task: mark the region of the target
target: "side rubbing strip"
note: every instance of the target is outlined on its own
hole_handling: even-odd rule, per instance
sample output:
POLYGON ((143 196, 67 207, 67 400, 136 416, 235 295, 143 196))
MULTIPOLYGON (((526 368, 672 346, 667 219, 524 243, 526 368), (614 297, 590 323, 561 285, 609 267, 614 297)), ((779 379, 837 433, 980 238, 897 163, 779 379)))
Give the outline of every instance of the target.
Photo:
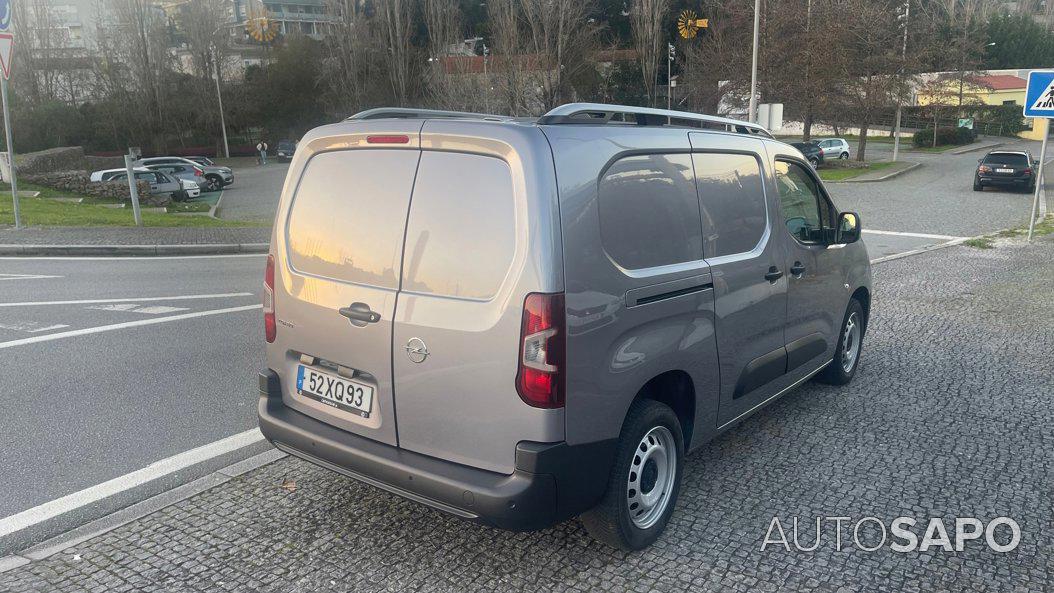
POLYGON ((625 299, 627 307, 638 306, 676 297, 712 289, 712 277, 710 273, 704 274, 667 282, 634 289, 627 291, 625 299))

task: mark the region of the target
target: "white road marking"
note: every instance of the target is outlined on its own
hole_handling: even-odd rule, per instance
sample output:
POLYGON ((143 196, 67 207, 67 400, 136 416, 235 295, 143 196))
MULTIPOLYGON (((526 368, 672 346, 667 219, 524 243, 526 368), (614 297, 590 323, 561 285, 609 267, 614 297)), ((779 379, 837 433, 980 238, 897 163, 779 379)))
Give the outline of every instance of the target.
POLYGON ((267 253, 246 253, 244 254, 189 255, 185 256, 150 256, 146 255, 142 256, 89 256, 85 257, 69 256, 6 256, 0 257, 0 261, 5 260, 45 260, 68 261, 95 261, 128 260, 135 260, 147 262, 159 260, 198 259, 237 258, 262 257, 266 257, 267 253))
POLYGON ((45 301, 0 303, 0 307, 31 306, 62 305, 139 302, 162 301, 170 301, 217 298, 228 298, 248 296, 257 296, 253 293, 247 292, 240 292, 236 293, 202 294, 155 297, 138 297, 124 298, 53 301, 45 301))
POLYGON ((48 326, 31 330, 28 331, 31 333, 36 333, 65 328, 70 326, 66 324, 56 324, 48 326))
POLYGON ((156 306, 140 307, 132 310, 132 312, 143 314, 150 314, 155 315, 171 313, 178 311, 190 310, 186 307, 178 307, 155 305, 156 306))
POLYGON ((194 312, 164 317, 152 318, 101 326, 80 329, 26 338, 4 342, 0 342, 0 349, 4 349, 19 346, 60 339, 123 329, 170 322, 222 314, 253 310, 262 308, 261 304, 250 305, 221 309, 194 312))
POLYGON ((36 333, 47 330, 68 327, 68 325, 59 324, 55 325, 44 326, 43 322, 33 321, 17 321, 19 322, 0 323, 0 329, 25 332, 30 333, 36 333))
POLYGON ((106 304, 95 306, 86 307, 86 309, 102 310, 107 311, 129 311, 138 307, 139 305, 132 303, 116 303, 114 304, 106 304))
POLYGON ((948 241, 969 238, 965 237, 944 235, 906 232, 901 232, 865 229, 862 232, 866 234, 873 234, 886 235, 901 236, 919 238, 944 240, 948 241))
POLYGON ((93 503, 113 495, 136 487, 216 457, 262 441, 264 437, 257 427, 199 447, 183 452, 161 460, 135 471, 37 506, 10 516, 0 519, 0 538, 93 503))
POLYGON ((20 274, 0 273, 0 281, 22 280, 43 279, 62 278, 62 276, 52 275, 28 274, 20 274))

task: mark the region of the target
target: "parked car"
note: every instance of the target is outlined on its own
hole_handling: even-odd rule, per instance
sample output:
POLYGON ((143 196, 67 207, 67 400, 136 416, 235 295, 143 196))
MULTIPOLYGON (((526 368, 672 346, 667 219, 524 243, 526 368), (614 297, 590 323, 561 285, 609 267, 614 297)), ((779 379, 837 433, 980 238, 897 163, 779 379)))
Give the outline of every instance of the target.
MULTIPOLYGON (((147 169, 135 169, 134 174, 136 179, 146 181, 150 184, 150 194, 168 196, 174 201, 183 201, 190 197, 190 191, 184 186, 184 181, 161 172, 147 169)), ((128 179, 126 171, 122 170, 113 176, 108 181, 119 181, 128 179)))
POLYGON ((824 159, 837 159, 848 160, 851 155, 849 143, 845 140, 840 138, 829 138, 816 141, 823 153, 824 159))
POLYGON ((825 161, 823 151, 815 140, 809 142, 794 142, 790 145, 795 147, 815 169, 817 167, 825 161))
POLYGON ((999 186, 1023 189, 1034 192, 1036 183, 1036 171, 1038 167, 1038 163, 1028 151, 991 151, 979 160, 974 176, 973 187, 974 191, 983 191, 984 186, 999 186))
POLYGON ((160 171, 168 175, 179 178, 193 184, 196 188, 206 184, 203 169, 199 166, 181 163, 175 164, 155 164, 145 165, 148 170, 160 171))
POLYGON ((192 161, 200 165, 205 166, 217 166, 213 160, 207 157, 201 156, 188 156, 187 159, 192 161))
POLYGON ((296 149, 296 144, 290 140, 282 140, 277 143, 276 153, 278 160, 283 160, 288 161, 292 159, 296 149))
POLYGON ((267 368, 260 375, 259 427, 278 449, 399 495, 469 520, 513 530, 539 529, 579 515, 592 536, 615 547, 640 550, 660 537, 674 508, 685 468, 684 457, 812 376, 837 385, 849 383, 857 371, 870 308, 870 266, 857 214, 838 211, 809 163, 791 146, 765 138, 758 126, 721 118, 625 106, 569 103, 530 123, 509 118, 400 109, 375 109, 309 132, 294 156, 276 217, 264 278, 264 320, 267 368), (730 121, 752 132, 740 133, 704 129, 730 121))
POLYGON ((207 166, 203 166, 191 160, 181 157, 152 157, 135 161, 135 166, 142 166, 162 164, 180 164, 196 166, 203 169, 205 181, 203 187, 204 191, 217 191, 225 187, 231 185, 234 181, 233 171, 229 167, 207 166))

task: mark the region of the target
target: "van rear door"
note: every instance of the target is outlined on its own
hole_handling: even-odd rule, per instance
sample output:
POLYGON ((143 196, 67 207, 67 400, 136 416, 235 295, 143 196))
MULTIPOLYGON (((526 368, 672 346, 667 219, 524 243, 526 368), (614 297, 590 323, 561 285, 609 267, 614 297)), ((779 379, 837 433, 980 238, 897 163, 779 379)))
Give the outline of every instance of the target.
POLYGON ((288 406, 347 431, 397 446, 396 424, 392 380, 392 328, 402 264, 402 252, 407 213, 419 159, 419 121, 338 124, 304 141, 291 166, 283 203, 285 215, 277 220, 275 308, 278 322, 276 343, 269 350, 269 363, 283 375, 283 400, 288 406))

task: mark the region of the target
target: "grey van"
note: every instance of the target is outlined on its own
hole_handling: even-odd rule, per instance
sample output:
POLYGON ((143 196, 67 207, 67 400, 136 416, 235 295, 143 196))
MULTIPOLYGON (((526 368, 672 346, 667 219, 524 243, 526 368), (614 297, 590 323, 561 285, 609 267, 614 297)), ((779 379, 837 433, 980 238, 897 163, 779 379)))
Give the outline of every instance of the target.
POLYGON ((577 516, 595 538, 622 549, 641 549, 659 538, 674 510, 686 455, 810 378, 846 385, 857 371, 871 304, 870 268, 858 215, 839 212, 802 154, 750 123, 680 112, 596 104, 568 104, 534 119, 402 109, 375 109, 309 132, 299 145, 285 180, 265 272, 264 315, 267 369, 260 375, 259 421, 262 432, 277 448, 358 480, 459 517, 510 530, 535 530, 577 516))

